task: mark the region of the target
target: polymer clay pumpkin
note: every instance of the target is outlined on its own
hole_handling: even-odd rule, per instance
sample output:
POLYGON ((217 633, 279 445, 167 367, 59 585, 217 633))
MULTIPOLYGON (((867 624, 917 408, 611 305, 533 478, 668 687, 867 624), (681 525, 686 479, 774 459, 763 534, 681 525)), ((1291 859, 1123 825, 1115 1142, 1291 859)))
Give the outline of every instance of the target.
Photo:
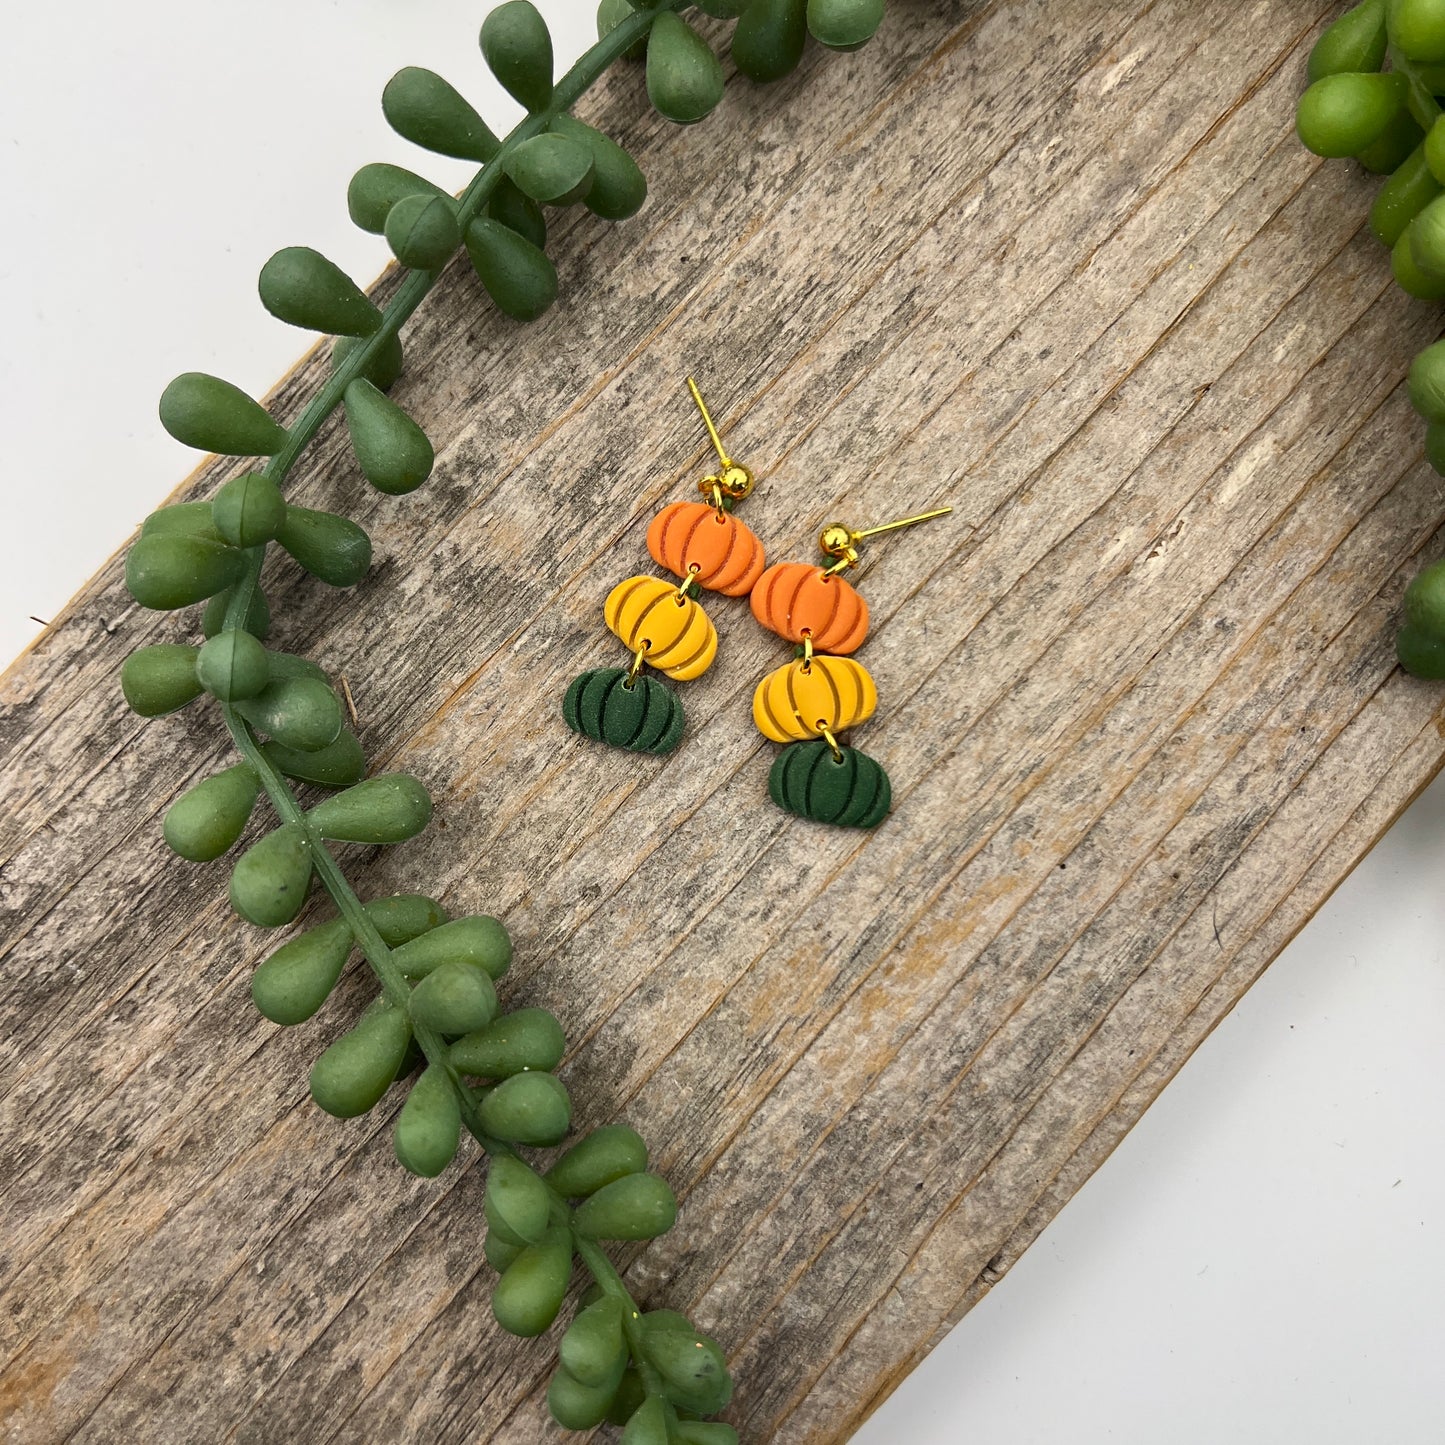
POLYGON ((769 775, 769 794, 777 805, 797 815, 819 823, 865 828, 875 827, 887 815, 891 802, 891 786, 886 771, 873 759, 853 747, 840 747, 837 757, 825 740, 812 740, 790 744, 776 757, 769 775))
POLYGON ((754 722, 766 738, 780 743, 821 737, 825 732, 838 733, 867 719, 877 709, 877 688, 865 667, 850 658, 815 655, 807 662, 798 660, 774 670, 761 680, 754 694, 753 709, 754 722))
POLYGON ((656 561, 680 577, 695 576, 699 586, 731 596, 747 595, 764 571, 765 561, 763 544, 747 526, 731 514, 702 502, 680 501, 667 506, 652 520, 647 533, 647 548, 656 561))
POLYGON ((564 698, 563 711, 568 725, 589 738, 631 751, 663 754, 672 751, 681 739, 685 725, 682 705, 670 689, 643 673, 631 678, 626 668, 600 668, 585 672, 573 680, 564 698))
POLYGON ((751 592, 750 603, 754 616, 762 625, 788 640, 800 644, 807 637, 818 652, 848 654, 860 647, 868 632, 868 607, 857 591, 839 575, 828 575, 823 568, 806 563, 791 562, 772 565, 764 571, 751 592))
POLYGON ((718 640, 714 626, 694 599, 683 596, 676 587, 660 579, 638 575, 625 580, 614 588, 603 605, 606 624, 633 653, 642 652, 647 663, 678 681, 699 677, 713 663, 718 640))

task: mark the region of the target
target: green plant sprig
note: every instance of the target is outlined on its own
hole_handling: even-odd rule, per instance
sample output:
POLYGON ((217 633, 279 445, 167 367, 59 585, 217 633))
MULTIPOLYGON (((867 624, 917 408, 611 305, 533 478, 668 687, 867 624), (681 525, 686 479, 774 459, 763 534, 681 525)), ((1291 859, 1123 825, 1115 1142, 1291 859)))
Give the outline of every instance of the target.
MULTIPOLYGON (((1386 176, 1368 215, 1371 232, 1391 250, 1391 271, 1403 291, 1422 300, 1445 301, 1445 115, 1439 99, 1445 92, 1445 0, 1362 0, 1323 31, 1308 57, 1308 85, 1297 106, 1296 129, 1305 146, 1322 157, 1357 159, 1369 172, 1386 176)), ((1396 637, 1396 654, 1405 670, 1426 679, 1445 679, 1445 560, 1419 571, 1405 592, 1403 620, 1396 637)), ((1438 341, 1416 356, 1409 371, 1409 399, 1427 423, 1425 453, 1436 472, 1445 476, 1445 341, 1438 341)))
MULTIPOLYGON (((288 428, 227 381, 195 372, 174 379, 160 400, 161 422, 175 438, 203 450, 267 460, 222 485, 210 500, 166 506, 147 518, 126 559, 126 585, 142 606, 172 611, 205 601, 202 645, 156 644, 134 652, 121 670, 126 700, 144 717, 162 716, 210 694, 241 760, 191 788, 165 814, 165 840, 185 859, 218 860, 239 841, 263 792, 278 821, 234 862, 229 893, 235 912, 258 927, 281 928, 297 919, 318 880, 338 914, 295 935, 256 967, 251 996, 266 1018, 288 1027, 321 1010, 357 947, 380 987, 368 1009, 317 1058, 308 1083, 315 1103, 342 1119, 366 1113, 419 1065, 392 1130, 397 1158, 410 1172, 432 1178, 454 1160, 463 1127, 489 1157, 484 1255, 499 1272, 491 1307, 503 1329, 527 1337, 548 1331, 562 1309, 576 1257, 594 1279, 559 1343, 547 1404, 560 1425, 587 1430, 606 1420, 624 1426, 623 1445, 736 1445, 736 1430, 706 1417, 727 1406, 733 1387, 721 1346, 674 1311, 639 1307, 600 1242, 652 1240, 674 1225, 677 1201, 633 1129, 614 1124, 591 1130, 542 1173, 521 1152, 562 1144, 572 1123, 571 1098, 554 1073, 566 1050, 560 1023, 543 1009, 502 1010, 494 987, 510 966, 512 945, 500 921, 480 914, 451 920, 432 898, 406 894, 361 902, 327 843, 399 844, 430 822, 432 802, 421 781, 402 772, 365 778, 365 758, 325 672, 304 658, 267 648, 270 613, 259 579, 273 541, 311 574, 337 588, 359 584, 371 566, 370 537, 350 518, 288 504, 280 490, 327 418, 343 407, 353 452, 366 480, 391 496, 413 492, 431 474, 435 451, 420 426, 386 395, 403 367, 400 332, 457 251, 464 248, 493 303, 520 322, 543 315, 558 294, 542 207, 582 203, 602 219, 624 220, 644 203, 646 179, 623 147, 570 115, 575 103, 619 57, 645 58, 647 94, 657 112, 683 125, 703 119, 723 98, 723 68, 703 37, 677 14, 688 0, 601 0, 597 42, 554 84, 551 38, 531 0, 510 0, 486 16, 479 39, 485 62, 527 114, 503 140, 441 76, 411 67, 395 75, 382 96, 387 122, 422 148, 480 163, 460 197, 396 165, 363 166, 347 190, 353 221, 384 236, 405 273, 383 309, 327 258, 306 247, 283 248, 261 268, 259 297, 279 320, 337 336, 330 374, 288 428), (304 807, 293 782, 329 790, 321 802, 304 807)), ((762 84, 796 68, 809 36, 836 50, 857 49, 883 20, 883 0, 697 0, 697 9, 737 21, 730 52, 741 73, 762 84)))

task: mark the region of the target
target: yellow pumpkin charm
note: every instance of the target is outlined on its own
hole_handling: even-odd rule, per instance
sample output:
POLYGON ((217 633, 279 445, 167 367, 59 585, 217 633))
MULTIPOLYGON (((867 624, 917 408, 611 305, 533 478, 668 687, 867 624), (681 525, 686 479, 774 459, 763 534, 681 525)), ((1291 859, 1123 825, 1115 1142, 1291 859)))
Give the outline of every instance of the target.
POLYGON ((768 673, 756 688, 753 704, 755 726, 770 740, 781 743, 820 737, 827 731, 835 734, 866 720, 877 708, 877 690, 872 678, 862 665, 848 657, 815 655, 807 663, 800 659, 768 673))
POLYGON ((638 575, 625 580, 614 588, 603 605, 606 624, 632 652, 642 651, 647 663, 678 681, 699 677, 713 663, 717 648, 716 630, 699 604, 662 579, 638 575))

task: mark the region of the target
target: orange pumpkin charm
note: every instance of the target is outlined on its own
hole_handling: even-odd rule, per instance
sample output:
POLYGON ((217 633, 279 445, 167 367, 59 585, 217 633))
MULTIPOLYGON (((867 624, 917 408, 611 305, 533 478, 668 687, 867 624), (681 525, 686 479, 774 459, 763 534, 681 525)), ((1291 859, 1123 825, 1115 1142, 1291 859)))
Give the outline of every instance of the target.
POLYGON ((607 625, 633 653, 641 650, 647 663, 678 681, 699 677, 713 663, 717 648, 716 629, 696 601, 681 594, 678 589, 659 578, 635 575, 616 586, 605 601, 604 616, 607 625))
POLYGON ((736 517, 705 503, 688 501, 672 503, 656 515, 647 532, 647 546, 655 561, 684 579, 694 570, 698 585, 731 596, 740 596, 750 592, 765 567, 764 549, 758 537, 736 517))
POLYGON ((759 684, 754 694, 753 713, 755 724, 767 739, 782 743, 822 737, 825 731, 838 733, 871 717, 877 706, 877 690, 872 678, 863 666, 850 658, 815 655, 808 663, 798 660, 770 672, 759 684))
POLYGON ((754 616, 763 625, 791 642, 800 643, 810 636, 813 648, 822 653, 847 654, 856 650, 868 636, 868 608, 858 592, 839 575, 825 575, 823 568, 806 563, 790 562, 767 567, 752 590, 750 601, 754 616))

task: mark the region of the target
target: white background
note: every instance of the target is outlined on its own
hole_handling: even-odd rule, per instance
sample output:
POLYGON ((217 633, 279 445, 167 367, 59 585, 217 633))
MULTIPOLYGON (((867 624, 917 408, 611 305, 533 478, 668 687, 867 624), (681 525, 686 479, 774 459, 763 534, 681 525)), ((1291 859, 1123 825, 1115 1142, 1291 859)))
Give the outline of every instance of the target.
MULTIPOLYGON (((1424 796, 1192 1061, 1143 1122, 999 1288, 960 1325, 860 1434, 867 1445, 1113 1441, 1173 1445, 1237 1442, 1438 1442, 1445 1438, 1441 1316, 1445 991, 1445 788, 1424 796)), ((262 393, 309 340, 266 317, 254 296, 258 266, 281 244, 313 243, 365 281, 382 267, 383 245, 346 222, 344 183, 360 162, 416 156, 384 127, 377 98, 389 73, 406 62, 442 70, 503 130, 517 112, 487 77, 474 44, 482 0, 153 0, 36 5, 5 5, 5 79, 0 91, 0 368, 5 506, 0 534, 0 659, 16 654, 54 612, 190 468, 194 456, 165 437, 154 417, 157 394, 176 371, 208 369, 262 393)), ((543 0, 563 64, 593 38, 591 0, 543 0)), ((466 166, 434 161, 436 179, 460 185, 466 166)))

